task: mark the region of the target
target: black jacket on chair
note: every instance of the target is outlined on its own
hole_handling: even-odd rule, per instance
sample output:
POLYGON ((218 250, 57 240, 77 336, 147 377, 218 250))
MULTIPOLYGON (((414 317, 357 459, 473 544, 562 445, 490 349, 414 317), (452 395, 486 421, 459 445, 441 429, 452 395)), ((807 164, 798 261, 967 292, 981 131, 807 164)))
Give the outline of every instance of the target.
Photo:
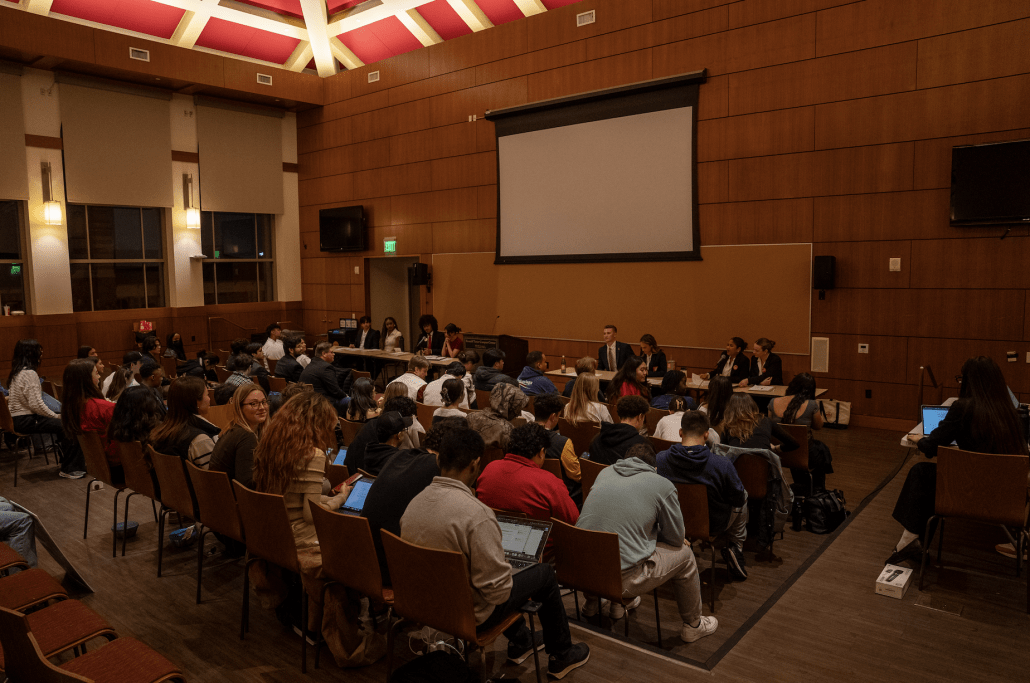
POLYGON ((315 392, 322 394, 330 398, 335 402, 349 394, 350 387, 353 381, 353 375, 349 369, 339 369, 334 367, 320 358, 314 358, 302 372, 298 381, 312 385, 315 392))
POLYGON ((764 365, 764 371, 759 373, 758 358, 753 356, 750 361, 750 367, 748 380, 750 385, 754 385, 759 384, 766 379, 771 379, 771 385, 783 385, 782 362, 779 356, 774 353, 770 353, 764 365))
POLYGON ((608 367, 608 345, 602 345, 598 351, 598 370, 605 371, 616 371, 624 365, 630 358, 634 356, 631 345, 616 340, 615 345, 615 354, 617 367, 613 368, 608 367))
POLYGON ((290 382, 295 382, 299 381, 300 376, 304 369, 300 364, 295 357, 290 354, 286 354, 276 362, 275 371, 275 376, 285 379, 290 382))
MULTIPOLYGON (((749 379, 750 373, 750 360, 744 353, 740 352, 733 359, 733 369, 728 377, 733 384, 738 384, 740 381, 749 379)), ((729 360, 728 355, 723 355, 720 359, 715 368, 710 374, 710 378, 722 375, 724 366, 729 360)))

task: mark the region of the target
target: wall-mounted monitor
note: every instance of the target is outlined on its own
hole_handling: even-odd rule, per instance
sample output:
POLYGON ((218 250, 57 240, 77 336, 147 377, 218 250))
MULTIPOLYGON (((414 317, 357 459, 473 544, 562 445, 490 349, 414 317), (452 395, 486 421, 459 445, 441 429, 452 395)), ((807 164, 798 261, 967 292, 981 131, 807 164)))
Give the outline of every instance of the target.
POLYGON ((320 246, 320 251, 327 252, 362 251, 367 250, 367 234, 363 206, 354 206, 325 209, 319 210, 320 246))
POLYGON ((954 147, 952 151, 951 195, 951 224, 957 226, 994 225, 1014 225, 1030 223, 1030 139, 996 143, 954 147))

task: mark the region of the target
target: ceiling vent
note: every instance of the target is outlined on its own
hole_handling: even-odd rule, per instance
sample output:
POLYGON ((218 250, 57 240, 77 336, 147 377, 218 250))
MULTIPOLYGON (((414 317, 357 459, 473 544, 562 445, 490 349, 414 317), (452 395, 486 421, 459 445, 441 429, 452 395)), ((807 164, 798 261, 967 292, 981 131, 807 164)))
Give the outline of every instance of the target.
POLYGON ((150 54, 149 50, 142 49, 130 47, 129 53, 130 59, 146 62, 150 62, 150 54))
POLYGON ((256 76, 256 82, 262 85, 273 86, 273 77, 267 74, 257 73, 256 76))
POLYGON ((576 19, 576 23, 577 27, 581 27, 590 24, 594 23, 596 19, 595 14, 595 10, 591 10, 589 11, 577 14, 576 19))
POLYGON ((829 364, 828 360, 829 348, 829 338, 817 337, 812 337, 811 367, 811 371, 824 373, 829 372, 829 364))
POLYGON ((377 70, 368 73, 367 82, 370 83, 378 82, 380 79, 380 72, 377 70))

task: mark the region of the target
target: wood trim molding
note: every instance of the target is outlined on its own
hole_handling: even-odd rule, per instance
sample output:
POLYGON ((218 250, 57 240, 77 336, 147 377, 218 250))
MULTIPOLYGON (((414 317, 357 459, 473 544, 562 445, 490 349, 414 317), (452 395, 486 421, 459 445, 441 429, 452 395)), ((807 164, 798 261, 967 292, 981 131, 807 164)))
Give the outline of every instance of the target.
POLYGON ((192 163, 199 163, 199 153, 172 150, 171 155, 172 161, 192 163))
POLYGON ((299 173, 299 164, 295 163, 283 162, 283 173, 299 173))
POLYGON ((54 149, 63 149, 63 139, 59 137, 53 137, 25 134, 25 143, 27 147, 54 149))

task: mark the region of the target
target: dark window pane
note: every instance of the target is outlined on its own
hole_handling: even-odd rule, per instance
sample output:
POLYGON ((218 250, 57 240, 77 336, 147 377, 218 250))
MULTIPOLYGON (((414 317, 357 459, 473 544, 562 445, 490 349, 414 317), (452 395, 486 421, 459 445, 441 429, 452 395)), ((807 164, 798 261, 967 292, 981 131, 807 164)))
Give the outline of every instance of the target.
POLYGON ((204 305, 212 305, 216 304, 215 281, 214 282, 215 268, 215 263, 203 263, 204 301, 204 305))
POLYGON ((0 267, 0 306, 10 306, 10 311, 25 311, 24 280, 23 264, 2 263, 0 267))
POLYGON ((101 207, 89 206, 88 211, 88 220, 90 251, 90 259, 138 259, 143 257, 140 209, 121 207, 101 207))
POLYGON ((142 211, 142 222, 145 254, 144 252, 144 258, 151 259, 158 259, 162 258, 163 249, 161 233, 161 209, 153 208, 144 208, 142 211))
POLYGON ((257 257, 257 251, 255 241, 255 214, 221 213, 214 213, 215 258, 224 259, 252 259, 257 257))
POLYGON ((275 301, 274 292, 273 263, 264 262, 258 264, 259 276, 259 300, 263 302, 271 301, 275 301))
POLYGON ((84 264, 70 263, 71 275, 71 284, 73 296, 73 311, 77 312, 84 311, 92 311, 89 264, 84 264))
POLYGON ((20 240, 21 228, 21 222, 19 214, 19 202, 13 201, 1 201, 0 206, 0 258, 9 259, 21 259, 21 244, 20 240))
POLYGON ((165 306, 164 291, 163 267, 159 264, 145 264, 146 278, 147 306, 152 308, 165 306))
POLYGON ((211 212, 201 212, 201 229, 202 253, 208 258, 215 258, 213 243, 213 220, 211 212))
POLYGON ((257 236, 257 244, 258 258, 272 258, 272 222, 273 216, 265 214, 256 214, 257 236))
POLYGON ((135 308, 142 308, 146 306, 144 294, 144 270, 142 264, 92 264, 94 303, 94 310, 115 310, 135 308))
POLYGON ((216 263, 216 273, 219 304, 257 302, 258 298, 257 287, 257 264, 253 262, 245 262, 241 263, 216 263))
MULTIPOLYGON (((86 207, 82 205, 67 204, 69 247, 69 258, 74 259, 89 259, 87 244, 86 221, 86 207)), ((90 310, 88 307, 81 310, 90 310)))

